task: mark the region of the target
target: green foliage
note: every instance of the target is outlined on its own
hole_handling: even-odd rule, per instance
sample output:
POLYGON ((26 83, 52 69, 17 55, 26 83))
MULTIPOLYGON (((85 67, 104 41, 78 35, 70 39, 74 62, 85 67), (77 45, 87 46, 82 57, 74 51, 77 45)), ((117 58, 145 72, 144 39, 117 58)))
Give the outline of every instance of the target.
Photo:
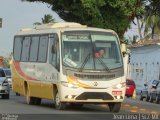
POLYGON ((146 5, 146 9, 149 9, 150 13, 150 14, 159 15, 160 17, 160 0, 148 0, 150 4, 147 6, 146 5))
POLYGON ((47 14, 46 15, 45 13, 44 18, 40 19, 43 21, 41 23, 39 22, 34 23, 34 25, 38 25, 50 23, 54 23, 55 21, 52 16, 53 15, 47 14))
POLYGON ((134 18, 137 14, 141 14, 143 12, 142 1, 141 3, 142 0, 98 0, 23 0, 21 1, 38 2, 44 2, 49 4, 52 6, 52 10, 53 10, 57 12, 61 18, 67 21, 71 21, 78 22, 82 24, 85 24, 92 27, 99 27, 103 28, 112 29, 116 31, 122 39, 124 33, 130 25, 130 23, 134 18))
POLYGON ((10 66, 8 58, 3 58, 3 62, 2 63, 4 68, 9 68, 10 66))
POLYGON ((149 4, 145 6, 144 20, 145 24, 145 33, 149 33, 148 32, 151 28, 152 35, 152 39, 154 34, 155 34, 155 30, 159 31, 160 29, 160 1, 158 0, 149 0, 149 4))

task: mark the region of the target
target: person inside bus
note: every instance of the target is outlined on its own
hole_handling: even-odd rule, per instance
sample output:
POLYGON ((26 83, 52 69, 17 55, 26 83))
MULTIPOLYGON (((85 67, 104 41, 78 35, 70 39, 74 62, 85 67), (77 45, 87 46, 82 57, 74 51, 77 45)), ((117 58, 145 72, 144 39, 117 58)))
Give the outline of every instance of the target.
POLYGON ((95 53, 95 57, 98 58, 104 58, 105 57, 105 53, 104 49, 100 49, 99 51, 95 53))

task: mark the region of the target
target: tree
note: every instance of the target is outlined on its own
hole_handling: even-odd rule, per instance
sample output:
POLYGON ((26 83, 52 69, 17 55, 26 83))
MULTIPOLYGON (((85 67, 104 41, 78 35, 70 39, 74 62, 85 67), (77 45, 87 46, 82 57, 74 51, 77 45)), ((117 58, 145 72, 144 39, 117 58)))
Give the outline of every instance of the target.
POLYGON ((150 30, 148 29, 151 29, 152 36, 152 40, 153 39, 155 32, 155 30, 160 30, 160 1, 158 0, 149 0, 150 4, 145 6, 145 12, 144 16, 145 26, 145 31, 146 33, 150 30))
POLYGON ((34 23, 34 25, 39 25, 49 23, 54 23, 55 22, 55 18, 54 20, 53 18, 50 14, 45 14, 43 19, 42 17, 42 22, 41 23, 39 22, 34 23))
POLYGON ((138 29, 140 39, 141 41, 143 37, 142 36, 142 31, 144 23, 143 22, 143 17, 141 16, 136 16, 138 29))
POLYGON ((10 68, 10 64, 9 63, 8 58, 4 57, 3 60, 3 67, 6 68, 10 68))
POLYGON ((158 0, 148 0, 149 3, 151 3, 146 6, 151 9, 152 13, 155 14, 160 15, 160 1, 158 0))
POLYGON ((160 29, 160 16, 156 15, 150 15, 146 17, 145 24, 146 24, 145 27, 145 32, 148 32, 149 28, 151 28, 152 38, 153 39, 155 33, 155 29, 160 29))
POLYGON ((125 3, 124 0, 22 0, 20 1, 38 2, 42 2, 51 5, 52 9, 58 13, 60 17, 66 21, 79 22, 77 23, 85 24, 92 27, 96 27, 112 29, 116 31, 119 35, 122 39, 124 34, 124 33, 128 28, 130 26, 130 22, 134 19, 135 15, 140 13, 144 10, 143 9, 141 1, 143 0, 125 0, 125 3))

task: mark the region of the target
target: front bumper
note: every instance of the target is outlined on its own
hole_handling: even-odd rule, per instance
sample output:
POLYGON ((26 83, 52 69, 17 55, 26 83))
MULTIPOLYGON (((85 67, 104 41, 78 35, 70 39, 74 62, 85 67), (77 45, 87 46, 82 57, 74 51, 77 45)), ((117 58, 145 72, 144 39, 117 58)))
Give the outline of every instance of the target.
POLYGON ((9 90, 10 92, 9 87, 10 86, 0 86, 0 95, 5 94, 9 94, 9 90))
POLYGON ((111 88, 101 89, 93 89, 77 88, 76 89, 65 87, 66 86, 61 86, 60 93, 61 102, 69 102, 86 103, 100 103, 117 102, 123 102, 125 94, 125 87, 117 90, 111 88), (117 91, 121 91, 121 94, 119 95, 113 95, 113 90, 114 92, 117 91))

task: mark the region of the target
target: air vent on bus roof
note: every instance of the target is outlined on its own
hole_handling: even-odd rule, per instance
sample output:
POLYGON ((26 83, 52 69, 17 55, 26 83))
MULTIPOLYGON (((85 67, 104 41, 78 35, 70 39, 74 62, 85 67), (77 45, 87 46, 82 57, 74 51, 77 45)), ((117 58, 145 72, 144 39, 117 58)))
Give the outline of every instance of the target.
POLYGON ((31 28, 24 28, 19 31, 25 32, 26 31, 30 31, 34 29, 31 28))
POLYGON ((48 29, 57 28, 65 28, 69 27, 73 28, 78 27, 79 28, 84 27, 82 28, 86 27, 87 27, 87 26, 79 24, 80 23, 68 22, 62 22, 58 23, 53 23, 38 25, 34 28, 38 30, 44 29, 48 29))

